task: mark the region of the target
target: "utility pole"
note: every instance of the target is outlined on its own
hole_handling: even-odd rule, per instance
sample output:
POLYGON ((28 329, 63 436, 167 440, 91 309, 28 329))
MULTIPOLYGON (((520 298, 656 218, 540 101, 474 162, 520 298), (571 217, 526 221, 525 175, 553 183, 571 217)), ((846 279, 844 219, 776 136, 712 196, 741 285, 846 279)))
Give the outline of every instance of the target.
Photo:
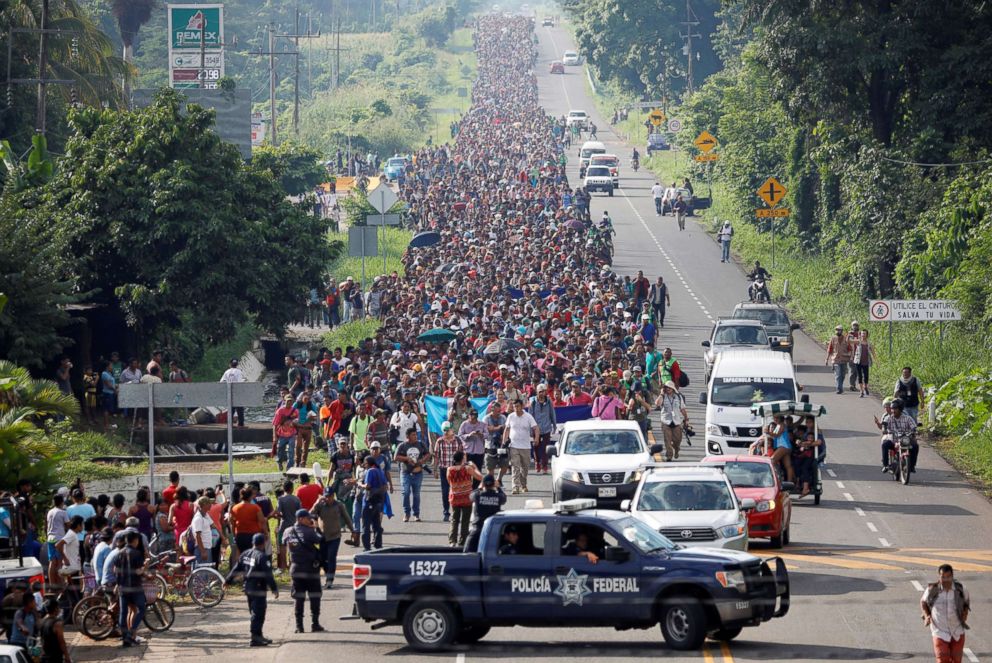
POLYGON ((41 17, 41 30, 39 42, 39 75, 37 93, 36 132, 42 135, 46 133, 47 94, 46 77, 48 58, 48 36, 47 32, 49 7, 49 0, 42 0, 41 17))
POLYGON ((294 52, 295 58, 294 91, 294 102, 293 123, 294 133, 298 134, 300 102, 299 91, 299 81, 300 75, 299 58, 300 54, 299 47, 299 41, 301 38, 311 40, 320 36, 319 31, 315 35, 309 31, 309 26, 306 34, 301 34, 299 31, 300 13, 297 5, 295 12, 295 29, 293 34, 281 34, 276 36, 294 39, 295 48, 294 52))
POLYGON ((683 48, 683 54, 687 56, 687 73, 686 92, 687 96, 692 94, 693 90, 693 67, 694 55, 692 44, 693 38, 701 38, 701 35, 692 31, 700 24, 691 7, 690 0, 686 0, 686 20, 682 24, 686 29, 686 34, 680 36, 685 40, 685 44, 683 48))
POLYGON ((341 48, 341 20, 340 15, 336 18, 335 35, 336 46, 332 47, 328 47, 327 51, 335 51, 334 61, 331 64, 332 73, 331 78, 331 90, 337 89, 339 83, 340 67, 340 55, 342 50, 351 50, 346 48, 341 48))
POLYGON ((274 30, 270 23, 268 30, 269 79, 270 103, 270 111, 271 141, 273 146, 277 146, 277 120, 275 91, 276 87, 275 72, 274 30))

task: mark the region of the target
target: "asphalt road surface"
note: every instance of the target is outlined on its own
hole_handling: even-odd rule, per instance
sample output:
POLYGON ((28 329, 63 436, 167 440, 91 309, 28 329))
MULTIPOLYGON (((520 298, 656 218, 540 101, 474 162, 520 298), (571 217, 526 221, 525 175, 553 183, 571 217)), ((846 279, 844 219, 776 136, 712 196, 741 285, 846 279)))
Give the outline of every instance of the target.
MULTIPOLYGON (((909 486, 897 484, 879 470, 879 440, 871 418, 881 410, 878 398, 860 399, 851 392, 835 395, 822 348, 800 333, 795 356, 801 382, 813 400, 829 408, 823 423, 830 448, 822 503, 815 507, 810 497, 793 503, 792 543, 781 554, 756 541, 751 548, 756 555, 782 554, 792 571, 792 608, 787 617, 747 630, 729 645, 708 644, 703 651, 680 655, 665 648, 659 630, 617 632, 608 628, 556 629, 496 628, 479 644, 451 653, 424 656, 407 649, 399 626, 373 631, 363 622, 334 619, 351 611, 351 592, 343 588, 325 594, 323 611, 327 634, 290 635, 291 618, 286 599, 270 606, 269 635, 283 641, 278 649, 242 651, 241 660, 294 662, 329 655, 340 661, 401 660, 446 660, 460 662, 482 659, 569 661, 585 656, 607 661, 662 657, 668 660, 741 661, 822 661, 933 660, 929 631, 921 625, 918 604, 923 585, 934 578, 938 563, 951 562, 971 593, 973 608, 965 661, 992 660, 992 505, 928 447, 921 450, 918 472, 909 486)), ((541 52, 538 67, 541 101, 548 112, 561 116, 571 109, 584 109, 594 117, 602 141, 622 158, 621 188, 613 198, 597 195, 592 204, 595 219, 607 208, 617 227, 615 268, 624 274, 642 269, 652 282, 661 274, 670 286, 672 303, 659 343, 671 346, 694 382, 686 389, 696 430, 703 431, 703 408, 695 404, 702 377, 701 343, 717 316, 727 315, 747 291, 742 272, 735 264, 720 264, 718 247, 691 218, 681 233, 672 217, 656 217, 649 190, 655 180, 643 170, 635 175, 629 168, 630 145, 620 143, 589 97, 583 67, 568 67, 564 76, 547 74, 550 62, 572 45, 564 29, 537 27, 541 52)), ((397 517, 385 524, 386 545, 443 544, 447 528, 441 523, 438 481, 425 482, 423 523, 401 523, 397 517)), ((549 477, 532 477, 530 497, 550 501, 549 477)), ((703 456, 701 440, 681 457, 688 462, 703 456)), ((570 180, 578 182, 576 148, 571 156, 570 180)), ((508 508, 523 507, 523 498, 511 495, 508 508)))

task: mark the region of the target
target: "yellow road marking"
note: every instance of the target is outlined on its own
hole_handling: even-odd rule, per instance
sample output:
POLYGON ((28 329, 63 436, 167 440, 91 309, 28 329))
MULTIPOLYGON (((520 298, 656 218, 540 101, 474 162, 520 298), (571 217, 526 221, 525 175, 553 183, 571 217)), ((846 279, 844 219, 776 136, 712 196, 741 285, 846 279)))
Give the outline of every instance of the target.
POLYGON ((725 642, 720 642, 721 655, 722 653, 724 663, 734 663, 734 659, 730 651, 729 644, 725 642))
POLYGON ((703 647, 702 652, 704 660, 708 663, 715 663, 715 659, 711 653, 708 644, 704 644, 703 647))
MULTIPOLYGON (((925 567, 931 567, 935 568, 944 562, 944 560, 902 555, 898 555, 880 552, 859 552, 851 554, 852 557, 874 559, 898 562, 906 562, 919 565, 925 567)), ((992 566, 956 561, 954 565, 956 570, 976 572, 985 572, 992 571, 992 566)))
POLYGON ((947 557, 960 558, 992 563, 992 552, 981 550, 948 550, 915 548, 902 548, 900 552, 907 552, 920 553, 932 557, 947 557))
POLYGON ((817 555, 805 555, 801 554, 797 555, 779 553, 777 556, 787 560, 794 560, 844 568, 860 570, 904 570, 903 568, 886 564, 864 560, 855 560, 836 557, 828 557, 817 555))

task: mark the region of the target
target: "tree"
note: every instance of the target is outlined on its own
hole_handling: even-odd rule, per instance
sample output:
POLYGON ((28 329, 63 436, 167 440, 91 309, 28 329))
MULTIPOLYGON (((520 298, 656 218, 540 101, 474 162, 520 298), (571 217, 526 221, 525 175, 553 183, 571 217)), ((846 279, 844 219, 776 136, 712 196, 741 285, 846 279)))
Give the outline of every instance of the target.
POLYGON ((157 5, 156 0, 112 0, 111 12, 116 20, 123 44, 123 60, 129 64, 133 62, 133 46, 140 28, 151 19, 152 11, 157 5))
POLYGON ((252 149, 252 166, 259 171, 268 173, 279 182, 288 195, 297 196, 310 192, 319 184, 328 180, 327 172, 318 162, 319 154, 316 150, 292 141, 286 141, 275 147, 269 144, 252 149))
POLYGON ((243 162, 235 147, 222 141, 212 129, 215 114, 194 104, 182 112, 180 93, 163 89, 150 107, 121 113, 85 109, 71 115, 72 135, 55 178, 47 185, 39 204, 39 214, 48 217, 63 260, 63 268, 82 291, 95 290, 92 300, 119 308, 146 345, 179 333, 205 344, 228 339, 239 325, 253 319, 269 332, 281 333, 310 288, 319 282, 324 263, 324 222, 306 214, 286 200, 287 193, 269 171, 243 162))

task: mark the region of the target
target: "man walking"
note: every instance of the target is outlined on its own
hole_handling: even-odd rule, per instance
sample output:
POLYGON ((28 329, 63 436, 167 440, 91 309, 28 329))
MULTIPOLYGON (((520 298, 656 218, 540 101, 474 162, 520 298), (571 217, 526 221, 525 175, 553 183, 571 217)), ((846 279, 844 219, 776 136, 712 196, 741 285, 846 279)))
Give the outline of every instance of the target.
POLYGON ((296 633, 304 633, 303 623, 305 599, 309 598, 312 623, 311 632, 321 632, 325 630, 319 623, 321 594, 320 573, 321 566, 319 550, 320 536, 315 529, 313 517, 307 509, 299 509, 296 514, 296 524, 285 532, 284 539, 289 548, 291 561, 290 570, 292 585, 291 595, 295 602, 295 611, 296 633))
POLYGON ((325 491, 324 496, 320 498, 311 510, 312 515, 317 519, 323 540, 321 545, 325 577, 325 589, 331 589, 336 574, 337 558, 340 546, 342 532, 346 526, 350 531, 354 532, 354 525, 345 505, 337 500, 335 489, 329 486, 325 491))
POLYGON ((119 596, 119 625, 122 635, 122 646, 126 648, 142 643, 143 639, 135 635, 135 630, 142 621, 145 613, 146 601, 142 581, 145 570, 145 558, 141 550, 141 534, 135 531, 126 533, 126 544, 114 561, 114 570, 119 596))
POLYGON ((844 334, 842 325, 835 326, 835 334, 828 343, 827 356, 825 364, 832 366, 835 379, 836 394, 842 394, 846 372, 852 357, 852 348, 848 339, 844 334))
POLYGON ((463 548, 468 534, 472 507, 471 497, 473 480, 482 480, 482 475, 476 466, 470 462, 466 463, 466 453, 460 449, 453 454, 453 464, 447 470, 447 482, 449 486, 449 500, 452 516, 449 531, 449 544, 454 547, 463 548))
POLYGON ((724 222, 720 230, 718 231, 717 238, 721 246, 722 251, 721 262, 724 263, 730 261, 730 248, 733 235, 733 228, 729 220, 724 222))
POLYGON ((530 411, 539 428, 538 444, 534 447, 535 474, 547 474, 548 468, 547 447, 550 443, 552 433, 554 433, 557 424, 554 406, 548 395, 548 385, 543 383, 537 386, 537 395, 530 400, 530 411))
POLYGON ((400 470, 401 490, 404 514, 403 521, 408 522, 412 516, 413 522, 420 522, 420 496, 423 479, 424 467, 430 459, 430 453, 426 445, 418 440, 416 429, 409 429, 407 433, 406 441, 398 446, 394 460, 400 464, 400 470))
POLYGON ((662 216, 662 201, 666 190, 660 184, 660 182, 656 182, 651 189, 651 193, 656 209, 656 216, 662 216))
POLYGON ((662 393, 656 400, 655 404, 661 411, 661 421, 664 438, 666 461, 678 460, 682 438, 683 426, 687 418, 684 399, 673 381, 669 380, 663 384, 662 393))
POLYGON ((278 587, 274 578, 269 557, 265 552, 266 537, 260 533, 253 536, 251 549, 242 552, 237 563, 231 570, 225 580, 225 586, 229 585, 236 576, 243 575, 244 581, 244 592, 247 599, 250 616, 250 647, 260 647, 272 644, 272 640, 265 638, 263 634, 263 628, 267 610, 267 594, 270 589, 275 599, 279 596, 278 587))
POLYGON ((529 468, 531 447, 539 446, 540 429, 536 421, 531 414, 525 411, 523 400, 518 398, 513 403, 514 411, 507 416, 506 425, 503 435, 503 444, 509 443, 510 464, 512 469, 513 494, 527 493, 527 476, 529 468))
POLYGON ((463 447, 459 438, 455 435, 455 431, 450 421, 444 421, 441 426, 443 433, 434 443, 434 456, 437 462, 438 476, 441 482, 441 492, 443 515, 443 522, 450 521, 449 487, 447 479, 447 470, 453 463, 453 457, 456 451, 463 451, 463 447))
POLYGON ((364 504, 362 511, 362 542, 364 551, 369 551, 373 548, 381 550, 383 531, 381 521, 386 497, 387 483, 385 475, 375 462, 371 456, 365 456, 365 472, 362 480, 358 485, 363 491, 364 504))
MULTIPOLYGON (((224 373, 219 381, 223 383, 227 383, 231 384, 247 382, 247 378, 239 367, 239 362, 237 358, 232 358, 229 363, 229 367, 224 373)), ((236 416, 237 418, 239 427, 244 427, 244 407, 234 407, 234 414, 228 412, 228 416, 236 416)))
POLYGON ((939 582, 928 584, 921 599, 922 620, 931 629, 936 663, 961 663, 965 644, 965 631, 969 629, 967 622, 970 610, 970 596, 962 584, 954 579, 953 568, 948 564, 942 564, 938 569, 939 582))
POLYGON ((670 306, 670 298, 667 286, 664 282, 663 278, 659 276, 656 283, 652 285, 649 294, 649 301, 652 307, 653 315, 659 326, 663 328, 666 311, 666 306, 670 306))

